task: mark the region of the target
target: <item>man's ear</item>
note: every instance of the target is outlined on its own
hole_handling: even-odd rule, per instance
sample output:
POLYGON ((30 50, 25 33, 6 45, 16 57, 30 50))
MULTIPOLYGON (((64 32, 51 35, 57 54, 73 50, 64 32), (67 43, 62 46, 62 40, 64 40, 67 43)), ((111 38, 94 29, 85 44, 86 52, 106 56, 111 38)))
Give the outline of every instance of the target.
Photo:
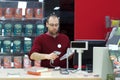
POLYGON ((48 29, 48 23, 46 21, 46 26, 48 29))

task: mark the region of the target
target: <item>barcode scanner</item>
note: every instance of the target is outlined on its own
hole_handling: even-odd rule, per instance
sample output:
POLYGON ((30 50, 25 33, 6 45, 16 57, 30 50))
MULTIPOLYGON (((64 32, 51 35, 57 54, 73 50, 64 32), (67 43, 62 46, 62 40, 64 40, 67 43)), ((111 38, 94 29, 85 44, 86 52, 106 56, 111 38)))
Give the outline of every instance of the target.
MULTIPOLYGON (((53 51, 54 54, 59 55, 62 53, 59 51, 53 51)), ((54 62, 54 60, 51 60, 52 65, 54 62)))

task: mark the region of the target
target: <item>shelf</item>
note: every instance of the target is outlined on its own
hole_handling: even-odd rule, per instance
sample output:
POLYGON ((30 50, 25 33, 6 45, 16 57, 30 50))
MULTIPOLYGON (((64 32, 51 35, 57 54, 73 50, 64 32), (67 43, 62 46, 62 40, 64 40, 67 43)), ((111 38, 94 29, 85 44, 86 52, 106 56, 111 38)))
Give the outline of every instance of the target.
MULTIPOLYGON (((4 64, 5 63, 6 65, 6 61, 9 65, 10 63, 9 67, 11 68, 13 68, 13 66, 11 67, 11 63, 15 63, 14 59, 15 60, 21 61, 23 67, 24 60, 22 59, 24 58, 23 56, 27 54, 27 56, 32 46, 33 42, 33 41, 35 38, 37 36, 45 32, 45 28, 43 24, 43 6, 42 2, 26 1, 21 1, 26 3, 26 7, 22 8, 23 7, 18 7, 19 3, 19 1, 3 1, 5 2, 0 2, 0 63, 4 64), (17 10, 20 11, 19 14, 17 14, 17 10), (19 60, 17 56, 19 56, 21 57, 19 60), (23 15, 22 11, 25 11, 23 15), (38 9, 38 14, 37 12, 38 9), (31 11, 32 9, 32 12, 31 11), (31 15, 32 14, 32 17, 31 15)), ((3 65, 4 67, 6 66, 4 65, 3 65)))
POLYGON ((4 20, 8 21, 6 20, 10 21, 8 20, 15 21, 29 21, 33 20, 32 21, 34 20, 39 21, 37 20, 43 21, 43 17, 42 19, 33 17, 34 18, 24 18, 26 17, 18 18, 13 18, 15 17, 11 18, 5 18, 3 15, 1 18, 0 16, 0 21, 6 21, 4 20))
POLYGON ((24 56, 26 54, 24 53, 0 53, 0 56, 24 56))

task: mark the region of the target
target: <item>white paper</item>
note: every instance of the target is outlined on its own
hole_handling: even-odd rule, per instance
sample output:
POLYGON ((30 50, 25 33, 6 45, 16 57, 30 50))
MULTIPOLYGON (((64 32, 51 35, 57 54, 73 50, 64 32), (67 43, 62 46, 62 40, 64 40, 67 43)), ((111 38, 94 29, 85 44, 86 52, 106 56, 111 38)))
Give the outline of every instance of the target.
POLYGON ((25 2, 19 1, 18 4, 18 8, 22 8, 22 15, 25 15, 25 11, 27 4, 27 2, 25 2))
POLYGON ((110 49, 108 50, 118 50, 118 45, 109 44, 108 48, 110 49))

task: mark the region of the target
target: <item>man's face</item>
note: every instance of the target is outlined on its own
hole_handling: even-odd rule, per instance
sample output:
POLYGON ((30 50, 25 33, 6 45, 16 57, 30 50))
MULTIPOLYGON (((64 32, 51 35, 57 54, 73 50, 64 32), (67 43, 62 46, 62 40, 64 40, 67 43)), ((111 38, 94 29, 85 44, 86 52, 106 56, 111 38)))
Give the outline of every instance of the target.
POLYGON ((51 16, 46 24, 47 29, 48 27, 48 32, 52 35, 56 35, 58 31, 59 27, 59 21, 57 17, 51 16))

